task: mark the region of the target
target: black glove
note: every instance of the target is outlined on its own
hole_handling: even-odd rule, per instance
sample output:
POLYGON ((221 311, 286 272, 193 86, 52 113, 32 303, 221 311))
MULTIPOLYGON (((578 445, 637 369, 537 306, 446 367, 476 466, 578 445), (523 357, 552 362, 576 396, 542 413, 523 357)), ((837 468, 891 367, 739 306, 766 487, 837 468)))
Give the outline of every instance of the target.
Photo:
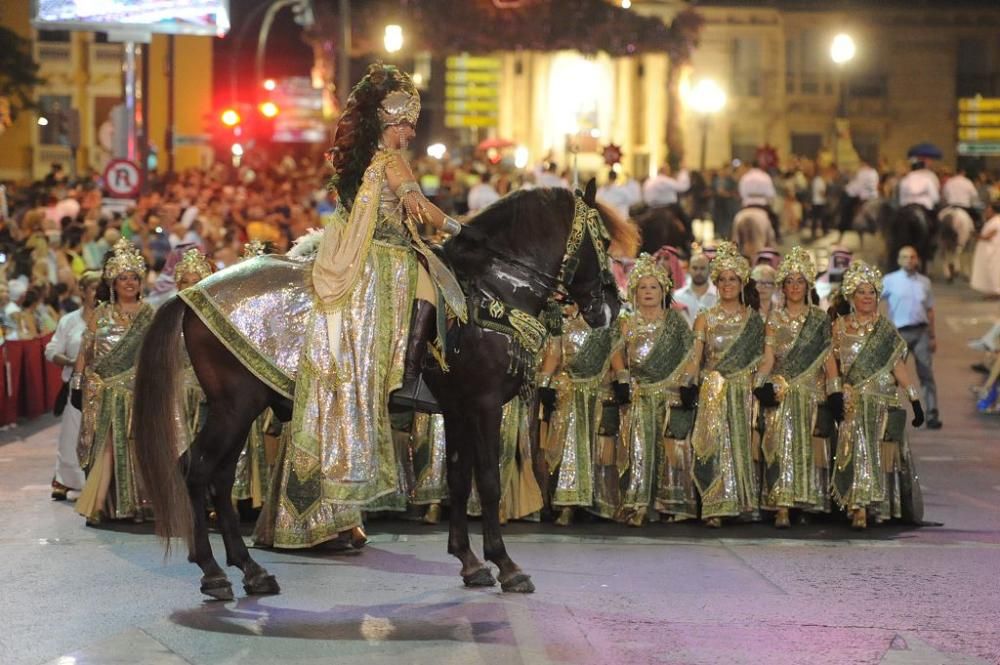
POLYGON ((83 402, 82 389, 72 389, 70 392, 70 402, 72 406, 78 410, 82 411, 83 402))
POLYGON ((925 415, 921 404, 919 400, 911 400, 911 406, 913 411, 914 417, 910 424, 917 429, 925 423, 925 415))
POLYGON ((680 386, 679 391, 682 407, 689 410, 697 407, 700 388, 698 385, 690 385, 686 386, 680 386))
POLYGON ((539 387, 537 390, 539 402, 542 406, 543 410, 542 420, 546 422, 550 420, 552 412, 554 411, 556 404, 557 394, 555 389, 550 387, 539 387))
POLYGON ((768 408, 773 407, 777 407, 779 403, 772 383, 766 383, 752 390, 753 394, 762 406, 768 408))
POLYGON ((827 398, 827 402, 835 422, 839 424, 844 420, 844 397, 842 392, 836 392, 830 394, 827 398))
POLYGON ((630 392, 630 387, 628 383, 625 383, 616 381, 612 383, 612 389, 615 400, 619 405, 625 405, 631 403, 630 392))

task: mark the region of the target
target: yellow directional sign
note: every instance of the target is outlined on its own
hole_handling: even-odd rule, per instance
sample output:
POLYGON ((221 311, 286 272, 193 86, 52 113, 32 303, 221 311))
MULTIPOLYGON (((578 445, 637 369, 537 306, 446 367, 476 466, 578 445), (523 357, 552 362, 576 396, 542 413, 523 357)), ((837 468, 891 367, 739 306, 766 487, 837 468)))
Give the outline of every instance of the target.
POLYGON ((468 100, 458 99, 447 99, 445 103, 445 110, 449 113, 460 113, 477 112, 475 113, 490 112, 495 113, 499 107, 499 102, 495 99, 472 99, 468 100))
POLYGON ((960 141, 992 140, 996 140, 1000 139, 1000 127, 983 127, 973 128, 961 127, 958 131, 958 137, 960 141))
POLYGON ((958 101, 959 111, 1000 111, 1000 98, 994 98, 975 97, 971 98, 960 98, 958 101))
POLYGON ((1000 126, 1000 112, 992 113, 959 113, 959 126, 1000 126))
POLYGON ((501 73, 497 70, 489 71, 465 70, 446 70, 445 83, 452 84, 478 83, 485 84, 495 84, 499 82, 501 73))
POLYGON ((497 117, 494 115, 474 115, 452 114, 445 114, 445 126, 449 128, 472 127, 494 127, 497 123, 497 117))
POLYGON ((473 85, 448 85, 445 89, 445 96, 448 98, 497 98, 500 92, 496 86, 473 85))
POLYGON ((450 56, 446 58, 446 68, 451 69, 484 70, 493 69, 497 70, 501 68, 502 62, 500 58, 492 57, 472 56, 464 55, 450 56))

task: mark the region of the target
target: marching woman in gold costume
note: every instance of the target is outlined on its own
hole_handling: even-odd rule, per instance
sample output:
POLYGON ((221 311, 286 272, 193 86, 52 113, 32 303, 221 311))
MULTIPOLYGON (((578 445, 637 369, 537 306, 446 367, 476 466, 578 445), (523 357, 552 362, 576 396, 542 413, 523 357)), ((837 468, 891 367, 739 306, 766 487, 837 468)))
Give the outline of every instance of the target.
POLYGON ((672 280, 650 255, 644 253, 638 259, 628 281, 628 298, 633 311, 620 319, 622 344, 611 359, 617 384, 631 387, 621 434, 622 442, 627 454, 627 469, 622 470, 626 478, 618 518, 633 526, 641 526, 651 512, 664 514, 670 519, 679 520, 697 517, 697 502, 691 477, 692 459, 688 436, 694 412, 682 406, 680 388, 690 382, 690 364, 695 339, 683 316, 670 306, 672 280))
POLYGON ((559 511, 555 524, 562 526, 570 524, 576 507, 590 508, 594 501, 594 473, 593 456, 600 416, 602 381, 607 371, 612 349, 612 329, 593 329, 584 321, 574 304, 564 306, 561 335, 550 338, 538 380, 539 399, 546 413, 551 414, 546 440, 541 442, 545 455, 547 468, 551 470, 555 484, 552 506, 559 511))
POLYGON ((134 468, 133 442, 130 431, 132 393, 137 355, 145 333, 153 317, 153 307, 141 301, 142 281, 147 271, 143 256, 129 241, 121 239, 104 265, 103 278, 110 291, 110 301, 100 304, 88 322, 71 385, 75 393, 72 399, 81 401, 83 416, 78 453, 82 466, 88 475, 75 509, 92 525, 105 518, 142 520, 144 516, 142 494, 134 468))
POLYGON ((754 517, 759 509, 759 479, 752 451, 752 386, 754 373, 764 351, 764 324, 757 312, 757 291, 749 277, 750 267, 732 242, 721 242, 711 265, 711 277, 718 290, 720 302, 698 316, 694 326, 695 347, 692 366, 701 373, 697 415, 692 438, 694 457, 694 480, 702 501, 702 517, 709 527, 719 528, 723 517, 754 517))
POLYGON ((401 407, 434 410, 433 398, 418 379, 428 345, 439 352, 447 317, 466 318, 465 298, 453 275, 422 241, 417 230, 423 223, 455 235, 464 228, 425 199, 402 153, 413 136, 420 109, 419 95, 408 75, 393 66, 374 64, 352 92, 337 127, 331 161, 335 173, 331 183, 338 192, 339 209, 324 231, 311 272, 315 309, 308 322, 296 380, 290 442, 282 454, 273 493, 258 528, 258 541, 281 547, 309 547, 334 538, 341 531, 360 528, 361 509, 375 500, 402 489, 387 405, 391 399, 401 407))
POLYGON ((816 269, 811 256, 802 247, 794 247, 785 257, 778 268, 776 281, 784 296, 783 306, 771 310, 766 325, 764 357, 759 368, 754 393, 767 412, 762 451, 764 465, 762 503, 764 509, 776 512, 775 526, 782 529, 790 527, 789 508, 796 508, 811 512, 829 511, 829 453, 826 439, 814 437, 814 424, 826 418, 817 418, 821 405, 830 411, 831 420, 842 418, 843 402, 835 359, 831 353, 831 324, 826 312, 808 302, 816 276, 816 269))
POLYGON ((924 423, 924 415, 917 391, 905 363, 907 345, 890 321, 877 312, 883 277, 879 270, 860 261, 854 261, 844 275, 841 292, 850 304, 851 312, 837 319, 833 325, 833 350, 843 382, 844 418, 839 428, 832 480, 833 499, 852 516, 852 526, 857 529, 866 529, 869 512, 878 521, 904 517, 905 501, 919 491, 912 469, 912 461, 905 433, 905 410, 900 408, 899 389, 903 389, 911 403, 914 416, 911 424, 916 428, 924 423))

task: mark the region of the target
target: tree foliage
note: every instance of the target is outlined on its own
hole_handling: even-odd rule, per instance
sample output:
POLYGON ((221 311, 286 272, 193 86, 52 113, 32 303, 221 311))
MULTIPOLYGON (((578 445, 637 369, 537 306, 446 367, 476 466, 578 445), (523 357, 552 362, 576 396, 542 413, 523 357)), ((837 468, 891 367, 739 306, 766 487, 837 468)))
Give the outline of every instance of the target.
POLYGON ((17 111, 34 107, 33 92, 34 87, 43 84, 45 80, 38 76, 39 65, 34 62, 30 41, 22 37, 10 29, 0 26, 0 96, 8 100, 11 115, 16 117, 17 111))

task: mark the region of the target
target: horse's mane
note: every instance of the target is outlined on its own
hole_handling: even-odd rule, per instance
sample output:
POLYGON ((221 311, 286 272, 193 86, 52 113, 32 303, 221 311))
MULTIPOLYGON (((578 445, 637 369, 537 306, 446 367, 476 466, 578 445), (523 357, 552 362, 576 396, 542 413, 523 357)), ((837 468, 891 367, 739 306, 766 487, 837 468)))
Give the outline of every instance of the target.
POLYGON ((496 252, 512 256, 527 256, 545 243, 553 241, 553 236, 564 237, 573 217, 574 201, 572 191, 560 188, 541 188, 526 190, 519 190, 505 196, 476 214, 467 224, 473 226, 487 238, 486 248, 460 234, 444 244, 444 250, 455 271, 461 275, 478 274, 486 265, 491 255, 496 252))
POLYGON ((641 241, 641 234, 636 224, 627 218, 622 217, 612 208, 598 201, 596 205, 601 214, 606 228, 610 236, 613 247, 612 256, 632 258, 636 257, 641 241))

